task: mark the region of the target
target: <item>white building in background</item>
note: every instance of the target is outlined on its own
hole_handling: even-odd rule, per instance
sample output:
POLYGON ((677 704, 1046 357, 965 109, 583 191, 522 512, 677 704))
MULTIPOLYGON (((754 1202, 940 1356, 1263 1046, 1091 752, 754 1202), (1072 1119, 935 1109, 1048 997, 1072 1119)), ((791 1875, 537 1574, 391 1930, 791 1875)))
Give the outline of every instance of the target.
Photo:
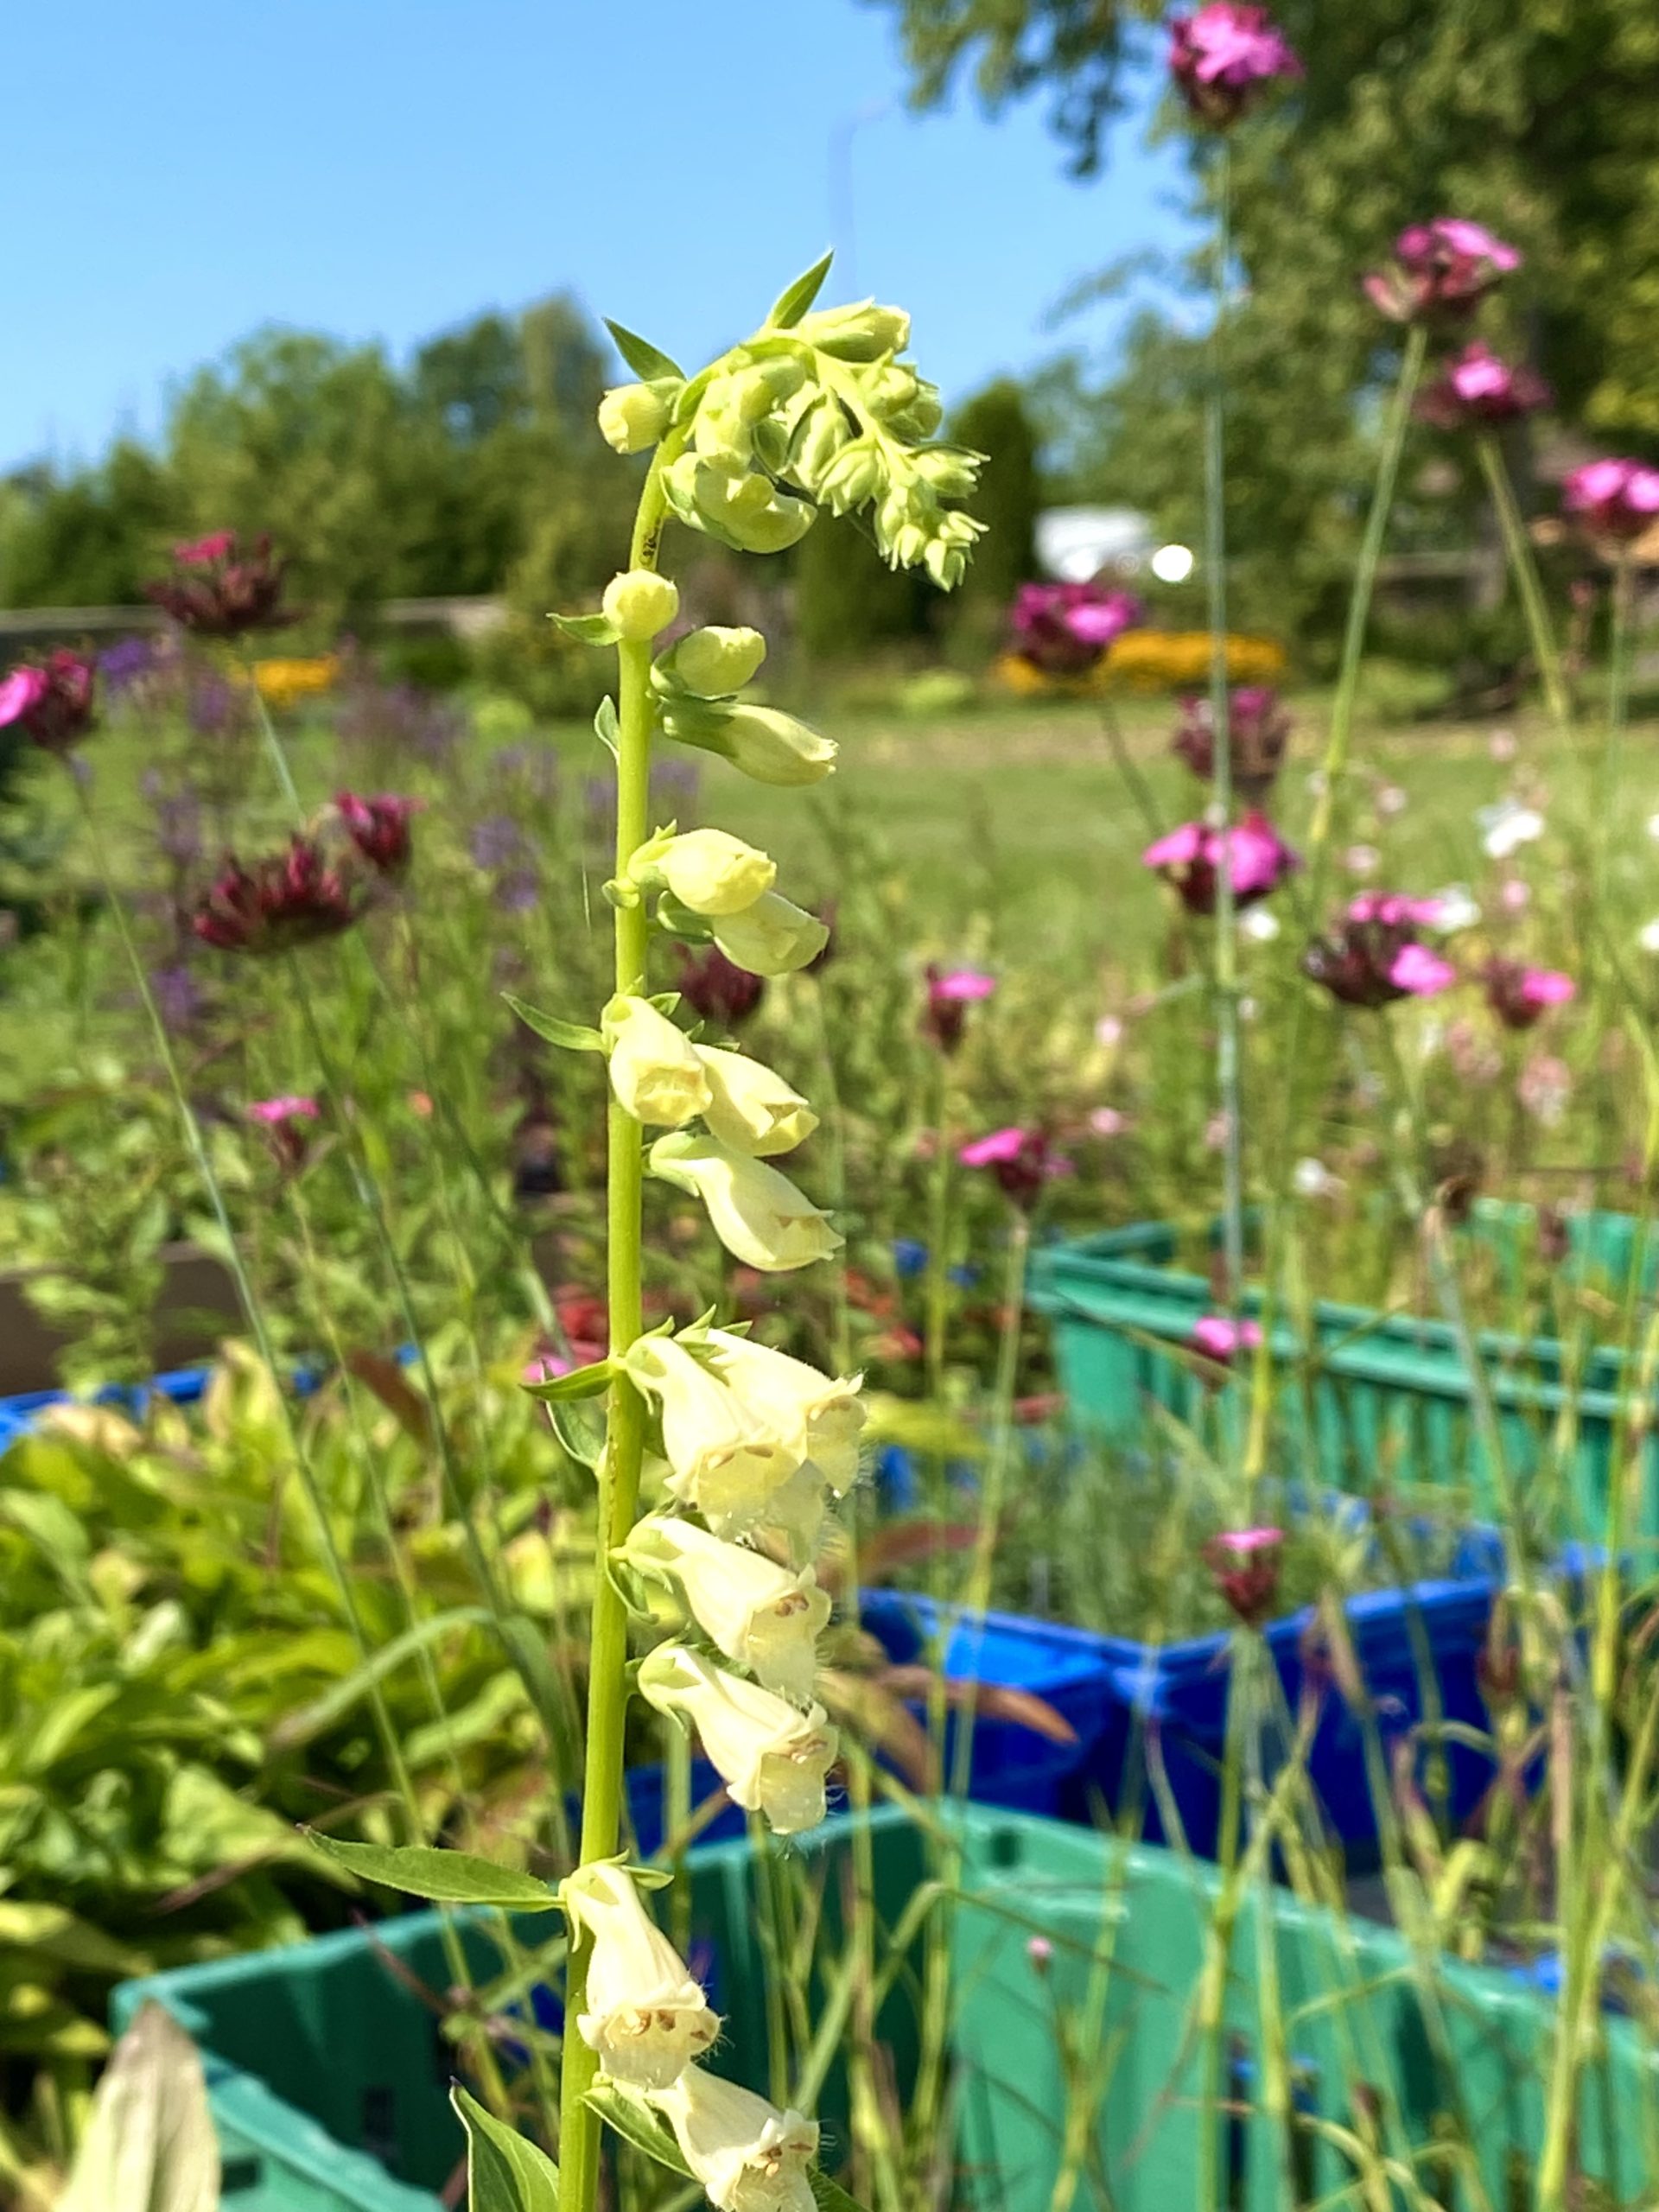
POLYGON ((1147 569, 1160 542, 1148 518, 1128 507, 1074 506, 1048 509, 1038 516, 1034 531, 1039 565, 1047 575, 1063 582, 1087 582, 1106 567, 1128 575, 1147 569))

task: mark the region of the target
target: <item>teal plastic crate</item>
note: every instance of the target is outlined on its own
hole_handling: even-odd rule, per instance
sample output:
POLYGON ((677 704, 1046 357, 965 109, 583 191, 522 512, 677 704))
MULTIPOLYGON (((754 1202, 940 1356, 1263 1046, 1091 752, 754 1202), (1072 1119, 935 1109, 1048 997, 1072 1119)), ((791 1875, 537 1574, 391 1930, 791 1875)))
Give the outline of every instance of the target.
MULTIPOLYGON (((1130 2212, 1180 2212, 1198 2204, 1205 2114, 1192 2015, 1220 1878, 1211 1867, 1037 1817, 971 1807, 941 1812, 960 1849, 960 1896, 951 1924, 951 2044, 958 2212, 1050 2212, 1068 2111, 1063 2050, 1077 2048, 1095 1967, 1101 2008, 1084 2043, 1102 2062, 1077 2137, 1090 2163, 1075 2202, 1130 2212)), ((1450 2143, 1466 2142, 1494 2212, 1524 2207, 1541 2136, 1554 2009, 1549 1998, 1505 1973, 1419 1961, 1391 1929, 1332 1916, 1272 1889, 1252 1896, 1234 1932, 1227 1969, 1224 2069, 1212 2157, 1229 2212, 1274 2212, 1330 2202, 1351 2175, 1333 2131, 1376 2125, 1391 2152, 1428 2177, 1451 2170, 1450 2143), (1294 2082, 1295 2120, 1281 2131, 1263 2111, 1262 1961, 1272 1957, 1294 2082)), ((450 2051, 412 1982, 442 1992, 448 1983, 435 1915, 423 1912, 302 1945, 124 1985, 111 2008, 118 2029, 152 1995, 171 2008, 201 2046, 226 2164, 226 2212, 435 2212, 461 2147, 446 2100, 450 2051)), ((693 1853, 693 1961, 727 2022, 719 2068, 762 2090, 768 2085, 761 1889, 778 1866, 823 1879, 823 1927, 833 1947, 855 1823, 842 1817, 766 1866, 741 1843, 693 1853)), ((1651 2203, 1645 2177, 1657 2175, 1655 2065, 1626 2022, 1607 2022, 1577 2120, 1581 2163, 1625 2204, 1651 2203)), ((876 1910, 888 1929, 930 1866, 928 1840, 901 1813, 870 1816, 876 1910)), ((901 2100, 915 2077, 915 1976, 900 1975, 878 2025, 901 2100)), ((833 2080, 820 2103, 830 2162, 846 2149, 844 2103, 833 2080)), ((459 1916, 475 1966, 488 1972, 498 1956, 482 1918, 459 1916)), ((1447 2183, 1433 2201, 1472 2212, 1482 2196, 1447 2183)), ((526 1937, 546 1941, 545 1920, 524 1924, 526 1937)))
MULTIPOLYGON (((1501 1510, 1506 1484, 1550 1536, 1595 1540, 1604 1535, 1630 1365, 1619 1351, 1594 1342, 1587 1322, 1575 1342, 1487 1331, 1478 1339, 1502 1441, 1503 1469, 1493 1469, 1476 1424, 1474 1388, 1454 1332, 1440 1319, 1390 1314, 1330 1300, 1314 1306, 1311 1344, 1280 1326, 1272 1344, 1281 1382, 1275 1411, 1287 1471, 1309 1482, 1367 1495, 1385 1481, 1465 1488, 1485 1515, 1501 1510)), ((1147 1224, 1054 1245, 1033 1257, 1028 1301, 1051 1319, 1059 1378, 1077 1421, 1107 1442, 1129 1450, 1147 1446, 1148 1402, 1192 1424, 1202 1420, 1208 1386, 1187 1363, 1160 1351, 1160 1344, 1189 1344, 1194 1323, 1216 1306, 1207 1277, 1176 1267, 1180 1240, 1170 1224, 1147 1224)), ((1595 1213, 1569 1217, 1566 1276, 1620 1301, 1635 1270, 1646 1317, 1653 1295, 1659 1236, 1629 1217, 1595 1213)), ((1537 1230, 1530 1208, 1478 1205, 1467 1233, 1485 1247, 1501 1294, 1519 1297, 1537 1230)), ((1626 1509, 1625 1540, 1659 1541, 1659 1434, 1642 1442, 1637 1496, 1626 1509)), ((1246 1292, 1243 1311, 1260 1312, 1259 1294, 1246 1292)))

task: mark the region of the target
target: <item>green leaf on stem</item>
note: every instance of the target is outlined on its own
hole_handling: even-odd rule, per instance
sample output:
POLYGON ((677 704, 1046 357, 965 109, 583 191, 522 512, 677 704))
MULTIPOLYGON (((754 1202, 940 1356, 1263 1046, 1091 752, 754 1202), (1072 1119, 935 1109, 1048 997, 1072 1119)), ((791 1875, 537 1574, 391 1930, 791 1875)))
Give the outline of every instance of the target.
POLYGON ((558 2212, 558 2169, 544 2152, 507 2124, 491 2114, 458 2083, 451 2088, 450 2101, 465 2130, 467 2142, 468 2212, 558 2212))
POLYGON ((605 1046, 601 1033, 588 1026, 569 1022, 532 1007, 509 992, 502 995, 513 1012, 538 1035, 564 1050, 604 1053, 605 1046))
POLYGON ((815 264, 787 288, 774 304, 766 319, 767 327, 789 328, 798 323, 814 302, 828 275, 833 258, 833 250, 825 252, 815 264))
POLYGON ((608 617, 602 613, 571 616, 553 613, 548 618, 562 634, 578 643, 596 646, 616 644, 618 633, 608 617))
POLYGON ((605 323, 620 355, 639 378, 648 381, 664 378, 684 378, 685 372, 670 357, 647 340, 607 317, 605 323))
POLYGON ((860 2202, 817 2167, 808 2171, 807 2179, 819 2212, 866 2212, 860 2202))
POLYGON ((543 1911, 560 1909, 556 1892, 535 1877, 497 1866, 480 1856, 459 1851, 418 1846, 388 1847, 349 1842, 306 1829, 307 1840, 324 1854, 363 1878, 391 1889, 439 1903, 502 1906, 514 1910, 543 1911))
POLYGON ((550 1403, 600 1395, 607 1389, 616 1370, 608 1359, 585 1365, 548 1381, 522 1385, 528 1395, 550 1403))
POLYGON ((594 725, 596 735, 614 758, 620 757, 620 722, 615 701, 607 694, 601 702, 595 712, 594 725))
POLYGON ((601 2082, 588 2091, 585 2101, 613 2131, 653 2160, 689 2178, 695 2178, 668 2124, 637 2094, 614 2083, 601 2082))
POLYGON ((582 1409, 580 1402, 565 1401, 549 1403, 549 1418, 561 1446, 573 1460, 595 1471, 604 1447, 606 1434, 604 1421, 582 1409))

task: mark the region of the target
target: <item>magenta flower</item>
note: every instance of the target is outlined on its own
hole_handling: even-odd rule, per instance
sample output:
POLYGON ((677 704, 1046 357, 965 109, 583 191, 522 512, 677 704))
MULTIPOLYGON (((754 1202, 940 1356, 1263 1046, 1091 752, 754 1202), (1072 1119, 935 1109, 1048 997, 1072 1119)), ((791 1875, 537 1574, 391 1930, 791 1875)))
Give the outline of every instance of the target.
POLYGON ((1080 582, 1026 583, 1017 591, 1009 616, 1016 651, 1020 657, 1045 672, 1059 676, 1082 675, 1093 667, 1116 637, 1143 618, 1142 603, 1128 592, 1084 581, 1080 582))
POLYGON ((92 662, 65 648, 52 651, 41 664, 18 664, 0 681, 0 728, 16 725, 41 748, 57 754, 66 754, 92 726, 95 710, 96 670, 92 662))
POLYGON ((1218 1590, 1246 1627, 1258 1628, 1271 1616, 1278 1594, 1283 1531, 1273 1527, 1259 1527, 1243 1530, 1225 1532, 1211 1539, 1203 1551, 1218 1590))
POLYGON ((1395 244, 1393 265, 1363 279, 1364 291, 1379 311, 1395 321, 1459 318, 1469 313, 1478 300, 1522 263, 1520 252, 1478 224, 1459 218, 1444 217, 1402 230, 1395 244))
POLYGON ((262 535, 245 555, 241 552, 236 533, 226 529, 174 548, 175 575, 144 586, 145 596, 159 606, 185 630, 207 638, 232 639, 257 629, 278 627, 295 619, 280 606, 285 563, 272 558, 270 537, 262 535))
POLYGON ((1408 996, 1434 996, 1458 981, 1456 969, 1418 939, 1418 928, 1434 925, 1440 915, 1438 902, 1396 893, 1368 892, 1351 901, 1345 916, 1325 938, 1310 946, 1302 961, 1303 971, 1343 1003, 1375 1010, 1408 996))
POLYGON ((383 794, 367 798, 340 791, 333 802, 334 813, 359 853, 383 875, 397 879, 407 870, 412 850, 409 818, 424 804, 421 800, 383 794))
POLYGON ((319 1108, 314 1097, 293 1093, 251 1103, 245 1109, 248 1118, 264 1128, 278 1164, 292 1173, 303 1164, 309 1140, 309 1126, 319 1119, 319 1108))
POLYGON ((1205 1314, 1192 1325, 1190 1339, 1196 1349, 1219 1364, 1229 1364, 1240 1351, 1258 1349, 1263 1340, 1261 1325, 1253 1319, 1238 1320, 1221 1314, 1205 1314))
POLYGON ((968 1005, 988 999, 996 988, 995 978, 981 971, 965 969, 943 971, 931 963, 925 971, 927 993, 921 1019, 922 1033, 946 1054, 956 1052, 964 1035, 968 1005))
POLYGON ((1254 810, 1224 835, 1198 821, 1184 823, 1146 849, 1141 856, 1144 864, 1163 874, 1191 912, 1209 915, 1215 912, 1223 855, 1226 851, 1236 906, 1243 907, 1270 893, 1300 864, 1299 856, 1281 841, 1266 816, 1254 810))
POLYGON ((1424 997, 1436 995, 1453 985, 1458 979, 1455 967, 1432 950, 1416 942, 1402 947, 1387 970, 1389 982, 1402 995, 1424 997))
POLYGON ((1488 1004, 1505 1026, 1519 1031, 1532 1028, 1548 1008, 1569 1003, 1577 995, 1575 980, 1562 972, 1531 967, 1520 963, 1495 958, 1488 963, 1484 973, 1488 1004))
POLYGON ((1552 1055, 1540 1054, 1529 1058, 1516 1084, 1516 1096, 1523 1109, 1544 1127, 1556 1127, 1564 1118, 1571 1098, 1573 1077, 1565 1062, 1552 1055))
POLYGON ((1659 470, 1635 460, 1608 458, 1587 463, 1570 472, 1563 480, 1563 504, 1567 512, 1580 518, 1592 536, 1622 543, 1641 537, 1659 517, 1659 470))
POLYGON ((995 1131, 961 1147, 957 1157, 963 1166, 990 1171, 1006 1196, 1022 1210, 1030 1210, 1051 1178, 1066 1172, 1068 1164, 1056 1155, 1042 1131, 1014 1126, 995 1131))
MULTIPOLYGON (((1276 691, 1270 686, 1238 686, 1230 692, 1228 721, 1233 785, 1241 795, 1252 801, 1264 798, 1282 766, 1293 724, 1276 691)), ((1203 782, 1212 780, 1215 766, 1214 728, 1210 700, 1190 696, 1180 702, 1181 718, 1171 748, 1203 782)))
POLYGON ((1438 428, 1449 430, 1514 421, 1549 404, 1552 395, 1548 386, 1528 367, 1507 365, 1480 340, 1472 341, 1420 395, 1416 410, 1421 418, 1438 428))
POLYGON ((1409 926, 1436 927, 1442 915, 1440 902, 1434 898, 1419 899, 1398 893, 1362 893, 1351 902, 1346 911, 1349 921, 1360 924, 1376 922, 1389 927, 1409 926))
POLYGON ((267 955, 342 932, 357 919, 361 908, 347 880, 333 866, 313 839, 296 836, 286 853, 265 856, 247 868, 232 857, 200 902, 191 922, 194 933, 205 943, 224 950, 267 955))
POLYGON ((1243 4, 1242 0, 1211 0, 1190 16, 1174 17, 1169 25, 1168 68, 1190 111, 1202 121, 1216 128, 1226 128, 1241 117, 1260 92, 1274 81, 1302 76, 1302 64, 1262 5, 1243 4))

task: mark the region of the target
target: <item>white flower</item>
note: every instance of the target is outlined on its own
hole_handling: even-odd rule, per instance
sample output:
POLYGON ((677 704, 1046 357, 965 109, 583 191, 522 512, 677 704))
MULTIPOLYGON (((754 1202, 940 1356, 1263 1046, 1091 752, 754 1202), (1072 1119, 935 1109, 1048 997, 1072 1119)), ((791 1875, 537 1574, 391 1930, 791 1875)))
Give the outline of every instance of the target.
POLYGON ((718 2212, 814 2212, 815 2203, 806 2170, 818 2152, 818 2126, 791 2109, 779 2109, 758 2094, 690 2066, 671 2088, 655 2094, 651 2101, 670 2121, 683 2158, 718 2212))
POLYGON ((1274 941, 1281 935, 1281 925, 1277 916, 1266 906, 1258 905, 1247 909, 1238 920, 1240 934, 1255 942, 1263 944, 1274 941))
POLYGON ((1350 874, 1363 879, 1374 874, 1381 863, 1381 854, 1374 845, 1357 843, 1348 848, 1344 856, 1344 864, 1350 874))
POLYGON ((1375 803, 1378 812, 1386 817, 1395 817, 1403 811, 1408 804, 1408 797, 1404 790, 1396 785, 1384 785, 1376 791, 1375 803))
POLYGON ((658 1409, 671 1490, 687 1503, 724 1516, 755 1513, 795 1470, 802 1457, 759 1407, 749 1404, 671 1337, 652 1335, 638 1338, 624 1357, 624 1366, 632 1384, 658 1409))
POLYGON ((1647 817, 1646 828, 1647 833, 1650 838, 1659 840, 1659 811, 1647 817))
POLYGON ((620 1104, 635 1120, 677 1128, 709 1106, 712 1094, 707 1074, 691 1039, 645 998, 619 995, 606 1007, 602 1023, 613 1088, 620 1104))
POLYGON ((627 1872, 614 1864, 596 1863, 580 1867, 560 1888, 569 1919, 593 1937, 587 1978, 587 2010, 577 2017, 577 2029, 610 2077, 647 2090, 664 2090, 678 2079, 690 2063, 713 2045, 720 2024, 681 1958, 647 1916, 627 1872))
POLYGON ((1457 882, 1430 894, 1435 911, 1432 926, 1443 933, 1452 934, 1476 926, 1481 919, 1481 910, 1467 885, 1457 882))
POLYGON ((753 974, 774 977, 798 970, 817 957, 828 942, 830 931, 822 921, 775 892, 765 892, 741 911, 715 917, 711 931, 721 951, 738 966, 753 974))
POLYGON ((619 1556, 643 1572, 672 1576, 692 1617, 726 1657, 754 1675, 764 1687, 802 1701, 810 1699, 817 1670, 817 1639, 830 1618, 830 1595, 817 1587, 811 1567, 791 1570, 751 1549, 722 1540, 683 1518, 653 1516, 636 1523, 619 1556))
POLYGON ((850 1488, 857 1478, 859 1438, 867 1417, 861 1396, 862 1375, 831 1378, 805 1363, 731 1332, 712 1328, 706 1336, 716 1371, 747 1403, 757 1408, 802 1459, 810 1459, 838 1497, 850 1488))
POLYGON ((681 905, 698 914, 711 917, 731 915, 752 906, 773 886, 777 874, 776 863, 766 854, 719 829, 705 828, 676 835, 659 835, 634 854, 627 872, 634 881, 660 880, 681 905))
POLYGON ((1333 1174, 1319 1159, 1311 1156, 1298 1160, 1293 1172, 1293 1186, 1298 1195, 1306 1198, 1318 1198, 1333 1195, 1344 1187, 1341 1179, 1333 1174))
POLYGON ((1649 953, 1659 954, 1659 918, 1656 918, 1643 925, 1637 933, 1637 942, 1641 949, 1649 953))
POLYGON ((1525 843, 1535 841, 1543 835, 1547 822, 1541 813, 1507 798, 1495 805, 1479 810, 1475 819, 1484 833, 1482 841, 1485 854, 1495 859, 1507 859, 1525 843))
POLYGON ((760 1160, 737 1153, 712 1136, 677 1134, 658 1140, 650 1150, 652 1173, 701 1198, 717 1236, 736 1259, 766 1272, 786 1272, 831 1255, 843 1243, 827 1219, 786 1177, 760 1160))
POLYGON ((1115 1049, 1122 1041, 1124 1026, 1121 1018, 1111 1014, 1102 1017, 1096 1024, 1094 1033, 1096 1042, 1108 1050, 1115 1049))
POLYGON ((711 1135, 734 1151, 759 1157, 786 1153, 803 1142, 818 1127, 818 1119, 807 1101, 765 1064, 738 1052, 700 1046, 697 1052, 711 1093, 702 1114, 711 1135))
POLYGON ((825 1777, 836 1756, 837 1737, 822 1707, 814 1701, 804 1713, 772 1691, 716 1668, 683 1646, 671 1643, 658 1646, 641 1661, 638 1679, 640 1694, 660 1712, 683 1713, 695 1725, 706 1754, 721 1776, 733 1801, 746 1810, 762 1813, 775 1834, 796 1834, 815 1827, 825 1818, 825 1777))

